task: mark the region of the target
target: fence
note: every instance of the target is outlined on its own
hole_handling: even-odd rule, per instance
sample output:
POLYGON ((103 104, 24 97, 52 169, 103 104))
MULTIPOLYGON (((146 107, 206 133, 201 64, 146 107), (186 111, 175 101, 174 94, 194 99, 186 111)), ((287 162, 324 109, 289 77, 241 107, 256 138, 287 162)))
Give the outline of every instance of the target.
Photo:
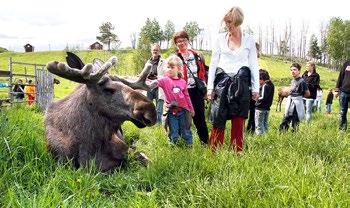
MULTIPOLYGON (((9 71, 0 70, 0 77, 4 77, 8 79, 8 82, 6 86, 8 89, 8 96, 5 98, 0 98, 0 106, 8 104, 11 105, 15 103, 23 103, 27 100, 19 99, 15 99, 15 96, 19 94, 18 92, 14 92, 13 88, 15 85, 15 78, 19 79, 20 78, 25 78, 25 80, 31 79, 35 80, 33 85, 36 89, 36 97, 35 101, 40 109, 44 110, 47 108, 48 104, 52 102, 54 95, 54 87, 53 89, 54 76, 45 69, 45 65, 20 62, 16 62, 9 58, 9 71), (23 66, 24 73, 14 72, 14 66, 16 65, 23 66), (29 71, 35 74, 29 74, 27 69, 28 67, 34 69, 29 71)), ((25 88, 29 84, 20 84, 25 88)), ((21 92, 20 93, 27 94, 29 93, 21 92)))

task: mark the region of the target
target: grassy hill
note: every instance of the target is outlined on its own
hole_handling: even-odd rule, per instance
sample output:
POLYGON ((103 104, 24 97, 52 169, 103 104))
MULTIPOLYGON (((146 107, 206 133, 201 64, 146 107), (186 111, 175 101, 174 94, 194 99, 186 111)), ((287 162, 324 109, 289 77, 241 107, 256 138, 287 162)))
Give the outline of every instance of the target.
MULTIPOLYGON (((57 164, 46 150, 44 135, 43 113, 34 108, 19 106, 0 110, 0 207, 7 207, 212 207, 350 207, 350 201, 350 161, 350 132, 338 132, 337 127, 337 100, 332 114, 315 113, 311 123, 301 123, 299 131, 294 134, 290 132, 280 134, 277 130, 283 113, 274 111, 274 104, 270 114, 270 132, 263 136, 245 135, 245 152, 239 156, 228 150, 228 138, 230 127, 226 131, 225 146, 214 154, 206 147, 200 145, 198 136, 194 133, 194 145, 192 149, 168 146, 166 135, 161 126, 139 129, 129 122, 125 123, 123 127, 127 141, 137 140, 137 148, 147 154, 153 163, 146 169, 131 158, 130 163, 126 168, 112 173, 102 174, 94 168, 76 170, 69 164, 57 164)), ((0 68, 6 68, 6 60, 10 55, 16 61, 43 63, 53 60, 64 60, 64 52, 43 52, 27 54, 0 54, 0 68)), ((290 82, 289 62, 268 57, 261 58, 276 85, 284 85, 290 82)), ((338 73, 318 66, 317 70, 321 77, 321 84, 323 88, 333 87, 338 73)), ((57 98, 64 96, 72 90, 75 85, 70 82, 64 82, 55 88, 57 98)), ((87 62, 96 56, 106 60, 110 53, 83 51, 78 54, 87 62)), ((121 71, 132 65, 129 52, 117 52, 117 56, 122 64, 121 71)))

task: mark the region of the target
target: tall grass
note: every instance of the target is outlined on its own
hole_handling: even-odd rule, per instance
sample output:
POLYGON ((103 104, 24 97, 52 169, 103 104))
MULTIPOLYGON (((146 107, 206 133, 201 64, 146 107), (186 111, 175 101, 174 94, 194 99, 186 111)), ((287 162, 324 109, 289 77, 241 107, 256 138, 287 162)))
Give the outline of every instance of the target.
MULTIPOLYGON (((350 145, 350 132, 338 132, 337 127, 338 102, 334 101, 333 112, 330 116, 315 112, 311 123, 302 123, 297 133, 288 132, 281 134, 277 131, 283 112, 275 112, 275 105, 272 106, 270 114, 270 129, 267 135, 259 136, 245 135, 245 148, 243 154, 237 155, 230 150, 227 144, 231 125, 227 125, 225 146, 213 154, 207 147, 199 145, 199 140, 193 128, 195 144, 193 148, 171 147, 168 144, 166 135, 161 126, 139 129, 127 121, 123 127, 127 141, 136 141, 137 149, 146 153, 153 162, 146 169, 130 156, 127 168, 108 173, 101 173, 92 166, 88 168, 75 169, 68 163, 57 163, 47 151, 45 145, 43 115, 36 107, 15 106, 0 111, 0 207, 350 207, 350 145)), ((276 86, 290 84, 289 63, 262 56, 276 86)), ((63 97, 73 90, 76 84, 60 78, 62 82, 59 86, 55 86, 56 98, 63 97)), ((323 86, 333 86, 337 74, 321 67, 319 69, 323 86)), ((64 61, 64 52, 43 52, 43 56, 36 54, 43 63, 52 60, 64 61)), ((112 54, 101 52, 78 52, 85 62, 97 57, 105 59, 112 54)), ((122 66, 132 66, 130 54, 126 52, 118 52, 117 56, 122 66)), ((13 54, 17 61, 35 60, 35 53, 31 54, 13 54)), ((3 61, 7 57, 0 55, 0 68, 3 68, 3 61)), ((119 72, 119 67, 113 73, 128 74, 128 70, 119 72)))
POLYGON ((129 165, 125 169, 105 174, 98 172, 94 167, 76 170, 69 164, 60 164, 54 161, 51 155, 46 151, 44 139, 43 115, 34 108, 17 107, 1 111, 0 116, 0 193, 0 206, 5 207, 76 207, 80 206, 89 207, 272 207, 348 207, 350 203, 349 164, 350 158, 349 133, 337 132, 337 115, 316 114, 310 124, 302 123, 297 133, 278 134, 277 128, 282 114, 272 112, 270 130, 266 136, 256 136, 246 135, 244 154, 237 155, 230 151, 227 145, 214 154, 207 147, 200 145, 196 135, 193 148, 173 147, 168 146, 166 136, 162 128, 158 126, 139 130, 130 122, 125 123, 124 128, 127 140, 137 140, 137 148, 146 153, 153 161, 147 169, 131 158, 129 165))

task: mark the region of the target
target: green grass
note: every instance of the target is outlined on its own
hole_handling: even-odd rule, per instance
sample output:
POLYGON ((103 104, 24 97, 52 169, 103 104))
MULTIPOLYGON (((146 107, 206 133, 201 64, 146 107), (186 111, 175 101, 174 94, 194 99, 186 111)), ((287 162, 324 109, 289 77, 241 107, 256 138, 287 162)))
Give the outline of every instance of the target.
MULTIPOLYGON (((350 145, 350 136, 349 129, 346 133, 337 131, 338 103, 335 99, 332 115, 315 114, 311 123, 301 123, 299 131, 294 134, 290 132, 279 134, 277 130, 282 118, 283 112, 275 112, 275 103, 270 114, 270 132, 264 136, 245 135, 245 148, 243 154, 239 156, 228 150, 229 124, 226 133, 226 145, 214 154, 207 148, 200 145, 198 137, 194 134, 195 143, 192 149, 168 146, 166 134, 160 126, 139 129, 129 122, 125 123, 123 127, 127 141, 137 140, 137 148, 147 154, 153 162, 147 169, 131 158, 129 165, 125 169, 105 174, 99 172, 93 167, 75 170, 69 163, 65 164, 55 162, 45 148, 43 113, 34 108, 19 106, 0 110, 0 207, 7 207, 350 207, 350 201, 350 145)), ((267 57, 263 58, 275 83, 284 82, 283 78, 288 77, 287 85, 290 81, 289 63, 267 57)), ((318 71, 324 84, 331 86, 337 74, 319 66, 318 71)), ((74 89, 70 82, 63 82, 55 89, 57 98, 65 95, 74 89)), ((51 59, 63 60, 64 54, 59 55, 51 59)), ((118 58, 125 56, 129 58, 129 54, 117 54, 118 58)), ((90 59, 86 53, 86 60, 90 59)))

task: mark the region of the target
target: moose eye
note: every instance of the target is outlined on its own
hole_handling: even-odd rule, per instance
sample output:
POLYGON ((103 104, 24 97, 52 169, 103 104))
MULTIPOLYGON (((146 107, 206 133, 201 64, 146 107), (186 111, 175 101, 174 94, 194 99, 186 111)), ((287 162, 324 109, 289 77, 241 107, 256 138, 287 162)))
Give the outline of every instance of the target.
POLYGON ((106 88, 102 90, 104 91, 103 92, 107 94, 114 94, 115 90, 114 89, 106 88))

